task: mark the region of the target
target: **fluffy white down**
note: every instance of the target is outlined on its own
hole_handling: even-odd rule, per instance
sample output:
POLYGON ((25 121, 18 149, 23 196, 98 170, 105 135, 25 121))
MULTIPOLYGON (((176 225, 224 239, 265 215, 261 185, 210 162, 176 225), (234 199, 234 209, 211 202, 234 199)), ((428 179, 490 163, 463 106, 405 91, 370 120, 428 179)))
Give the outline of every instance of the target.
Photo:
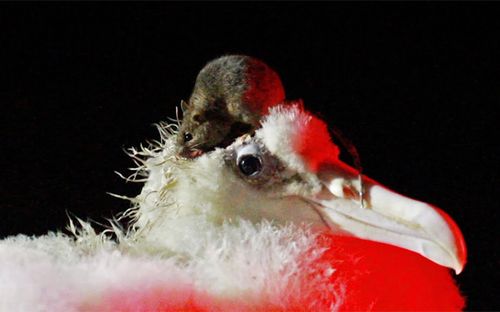
MULTIPOLYGON (((222 163, 214 163, 212 158, 203 156, 198 159, 197 168, 208 169, 194 171, 187 161, 178 159, 174 155, 173 138, 165 124, 160 124, 161 141, 154 145, 140 150, 130 149, 131 156, 138 162, 138 167, 130 179, 137 180, 144 178, 146 182, 141 194, 131 200, 135 206, 128 213, 136 223, 128 231, 121 231, 116 228, 111 230, 119 238, 117 243, 105 233, 97 235, 88 223, 81 222, 78 230, 71 222, 74 235, 52 233, 39 237, 29 237, 21 235, 0 240, 0 311, 71 311, 92 310, 92 305, 113 292, 175 285, 180 288, 184 286, 206 291, 215 296, 245 298, 250 303, 260 298, 266 298, 277 305, 286 304, 287 300, 308 291, 300 288, 300 282, 294 283, 300 266, 304 267, 321 255, 321 250, 311 253, 315 235, 303 227, 291 225, 277 225, 266 222, 250 222, 232 218, 220 219, 220 214, 210 213, 220 205, 237 205, 238 201, 253 199, 239 197, 240 194, 231 194, 232 190, 209 192, 193 191, 192 185, 201 181, 191 181, 194 176, 206 174, 205 181, 225 179, 222 163), (208 194, 218 194, 219 198, 207 198, 208 194)), ((218 188, 218 183, 206 183, 201 187, 218 188)))
MULTIPOLYGON (((102 241, 102 236, 82 237, 90 241, 80 243, 65 235, 52 233, 41 237, 28 237, 21 235, 4 239, 0 244, 0 311, 70 311, 93 310, 92 306, 110 294, 122 291, 163 287, 190 288, 207 291, 213 295, 228 298, 244 298, 249 304, 265 297, 278 305, 287 303, 287 299, 304 293, 299 284, 294 283, 300 263, 298 259, 312 244, 313 235, 293 227, 276 228, 265 222, 256 226, 243 221, 237 226, 224 225, 219 228, 202 229, 203 234, 193 238, 184 237, 183 242, 196 248, 190 250, 186 249, 186 254, 162 254, 163 248, 155 250, 152 246, 130 241, 121 245, 102 241)), ((301 261, 314 261, 317 254, 301 261)))
POLYGON ((299 172, 307 172, 306 166, 301 158, 296 153, 293 147, 296 139, 302 137, 302 133, 312 118, 309 114, 302 113, 298 105, 293 105, 289 107, 279 105, 271 108, 269 113, 262 122, 262 128, 255 134, 260 137, 271 153, 282 159, 293 169, 299 172))

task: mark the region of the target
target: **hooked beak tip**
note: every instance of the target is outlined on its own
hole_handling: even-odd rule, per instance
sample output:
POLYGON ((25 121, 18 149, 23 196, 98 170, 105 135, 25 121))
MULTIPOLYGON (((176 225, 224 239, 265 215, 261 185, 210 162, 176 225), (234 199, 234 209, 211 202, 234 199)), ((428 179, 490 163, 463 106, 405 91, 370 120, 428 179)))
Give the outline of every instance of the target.
POLYGON ((456 260, 456 264, 453 268, 457 275, 462 272, 467 261, 467 250, 465 240, 462 233, 460 229, 454 220, 444 211, 437 207, 433 206, 434 209, 438 212, 448 225, 449 228, 452 233, 455 240, 455 244, 456 250, 455 254, 456 260))
POLYGON ((451 268, 458 274, 462 271, 466 261, 466 250, 464 238, 456 223, 443 211, 429 204, 406 197, 388 189, 370 178, 363 177, 364 196, 363 201, 367 205, 360 205, 360 200, 354 196, 360 188, 358 181, 359 176, 354 169, 346 165, 324 168, 318 176, 325 188, 327 194, 315 195, 313 201, 320 206, 320 210, 323 218, 332 230, 350 234, 350 235, 364 239, 386 243, 405 249, 413 251, 438 264, 451 268))

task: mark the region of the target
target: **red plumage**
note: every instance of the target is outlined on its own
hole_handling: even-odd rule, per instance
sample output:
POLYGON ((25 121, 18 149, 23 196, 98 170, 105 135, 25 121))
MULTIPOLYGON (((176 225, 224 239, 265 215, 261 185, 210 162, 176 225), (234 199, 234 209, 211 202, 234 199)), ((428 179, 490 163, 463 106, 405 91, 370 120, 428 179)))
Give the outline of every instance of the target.
POLYGON ((389 245, 350 237, 342 237, 324 234, 321 239, 321 243, 330 247, 321 260, 331 262, 337 270, 338 276, 332 276, 334 285, 345 284, 345 300, 339 310, 374 310, 378 311, 391 310, 405 310, 409 311, 422 310, 436 310, 457 311, 463 308, 464 302, 450 274, 450 270, 435 263, 413 252, 389 245))
POLYGON ((282 304, 269 303, 268 298, 263 298, 258 302, 249 302, 243 298, 215 298, 204 292, 197 291, 192 285, 148 286, 140 286, 126 293, 118 292, 107 297, 96 309, 102 311, 244 311, 331 311, 333 307, 339 311, 458 311, 464 308, 464 301, 448 269, 438 265, 413 252, 385 244, 350 237, 336 236, 325 232, 316 239, 317 245, 308 252, 325 250, 321 257, 311 265, 302 267, 297 280, 302 284, 300 288, 305 290, 304 295, 293 298, 282 304), (327 284, 318 287, 316 279, 331 274, 327 284), (316 287, 312 291, 308 287, 316 287), (331 271, 332 265, 336 271, 331 271))

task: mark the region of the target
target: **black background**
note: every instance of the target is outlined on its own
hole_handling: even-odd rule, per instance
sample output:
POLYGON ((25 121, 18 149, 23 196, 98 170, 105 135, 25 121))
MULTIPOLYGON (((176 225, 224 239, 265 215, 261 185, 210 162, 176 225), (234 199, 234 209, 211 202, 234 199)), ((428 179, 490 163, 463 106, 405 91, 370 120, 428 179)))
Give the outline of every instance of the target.
POLYGON ((197 72, 209 60, 226 53, 242 53, 261 58, 281 74, 289 99, 302 98, 309 109, 340 129, 358 148, 366 174, 397 191, 441 207, 453 216, 463 231, 469 250, 469 263, 457 280, 468 300, 468 310, 499 309, 499 249, 498 184, 498 105, 500 97, 500 11, 498 6, 467 3, 415 3, 406 5, 385 3, 259 4, 176 4, 160 3, 138 4, 38 4, 2 5, 0 9, 1 103, 1 162, 4 172, 0 186, 0 236, 19 233, 38 234, 65 228, 68 213, 102 222, 130 205, 106 194, 110 192, 132 196, 139 192, 140 185, 126 184, 113 171, 124 172, 132 163, 121 150, 158 136, 151 124, 175 115, 175 105, 189 96, 197 72))

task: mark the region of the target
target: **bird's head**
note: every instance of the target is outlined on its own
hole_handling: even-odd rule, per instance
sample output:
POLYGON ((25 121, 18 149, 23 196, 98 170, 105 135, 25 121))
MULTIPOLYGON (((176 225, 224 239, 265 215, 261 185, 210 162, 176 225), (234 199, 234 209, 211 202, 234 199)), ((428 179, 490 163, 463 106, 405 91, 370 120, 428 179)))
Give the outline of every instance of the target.
POLYGON ((163 156, 162 160, 151 161, 149 165, 150 177, 141 195, 145 198, 138 226, 154 223, 156 227, 162 227, 162 220, 174 220, 177 225, 184 218, 203 216, 212 225, 244 219, 255 222, 270 220, 279 224, 309 224, 314 228, 389 244, 413 251, 439 264, 461 272, 466 260, 465 244, 460 230, 448 215, 432 205, 405 197, 390 190, 370 178, 362 177, 362 184, 357 171, 338 159, 339 149, 331 140, 325 123, 304 110, 298 105, 273 107, 253 136, 245 135, 226 148, 220 148, 189 161, 163 156), (170 161, 166 167, 166 158, 170 161))

